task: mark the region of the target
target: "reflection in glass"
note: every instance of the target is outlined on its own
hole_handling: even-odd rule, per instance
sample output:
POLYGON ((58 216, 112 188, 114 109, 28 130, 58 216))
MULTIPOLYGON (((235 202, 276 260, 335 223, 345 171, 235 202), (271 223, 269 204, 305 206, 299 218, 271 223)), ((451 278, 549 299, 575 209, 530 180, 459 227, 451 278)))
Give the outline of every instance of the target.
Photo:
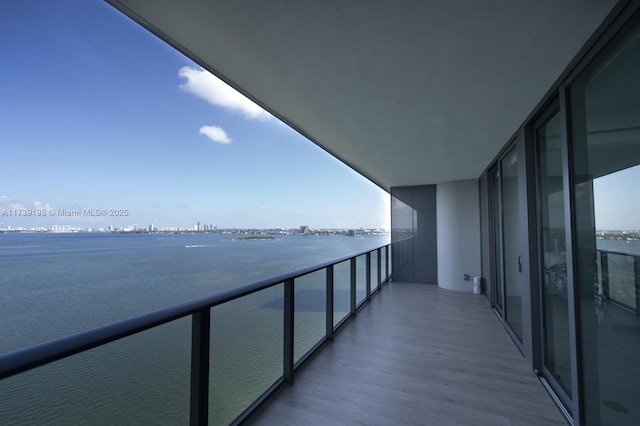
POLYGON ((567 282, 563 183, 560 116, 556 113, 549 121, 538 129, 537 134, 539 171, 540 212, 542 260, 544 273, 542 279, 544 335, 544 364, 547 369, 571 398, 571 372, 569 344, 569 313, 567 282))
POLYGON ((640 424, 640 323, 637 306, 640 283, 640 170, 640 49, 640 33, 637 29, 602 60, 583 73, 570 89, 572 118, 572 148, 576 241, 576 282, 580 294, 579 305, 582 377, 584 393, 584 422, 588 425, 635 425, 640 424))
MULTIPOLYGON (((635 264, 636 256, 632 254, 618 253, 604 249, 600 250, 601 268, 601 277, 605 275, 607 282, 607 286, 604 293, 609 301, 620 305, 629 309, 634 312, 637 312, 637 300, 635 276, 636 275, 635 264)), ((602 245, 605 245, 604 240, 602 245)))
POLYGON ((436 218, 436 185, 431 185, 391 188, 391 229, 393 273, 395 281, 416 282, 430 284, 437 284, 437 241, 436 218))
POLYGON ((410 204, 413 200, 413 190, 409 188, 392 189, 391 206, 391 240, 393 255, 392 259, 393 263, 394 276, 396 280, 412 281, 414 277, 414 256, 413 239, 415 236, 414 211, 410 204))

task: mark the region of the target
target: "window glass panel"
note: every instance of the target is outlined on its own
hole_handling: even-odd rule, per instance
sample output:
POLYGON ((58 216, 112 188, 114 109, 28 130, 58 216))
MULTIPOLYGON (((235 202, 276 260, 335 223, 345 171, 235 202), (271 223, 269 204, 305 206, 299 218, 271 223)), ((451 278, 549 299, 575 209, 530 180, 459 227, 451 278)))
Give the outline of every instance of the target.
POLYGON ((560 117, 557 113, 537 131, 539 175, 541 242, 543 271, 542 282, 544 334, 544 362, 547 369, 570 397, 571 393, 571 372, 569 342, 569 313, 566 266, 566 256, 562 159, 560 117))
POLYGON ((519 226, 520 222, 517 168, 518 160, 516 147, 514 147, 501 162, 502 172, 502 203, 504 258, 504 281, 506 302, 505 313, 506 320, 520 340, 522 340, 522 301, 521 278, 519 267, 521 261, 520 250, 519 226))
POLYGON ((392 256, 394 274, 394 278, 399 281, 413 281, 414 277, 414 255, 413 240, 416 234, 414 222, 415 211, 411 205, 413 201, 413 190, 406 188, 396 188, 392 190, 391 207, 391 234, 393 257, 392 256))
POLYGON ((391 188, 391 221, 392 225, 391 238, 392 242, 394 279, 398 281, 417 282, 431 284, 437 283, 437 244, 436 221, 436 185, 431 185, 391 188))
POLYGON ((570 89, 572 118, 572 147, 576 238, 576 276, 579 293, 579 309, 581 346, 580 350, 584 395, 585 424, 635 425, 640 423, 640 406, 637 401, 640 390, 640 324, 637 306, 640 266, 640 124, 640 33, 637 28, 602 60, 586 71, 570 89))

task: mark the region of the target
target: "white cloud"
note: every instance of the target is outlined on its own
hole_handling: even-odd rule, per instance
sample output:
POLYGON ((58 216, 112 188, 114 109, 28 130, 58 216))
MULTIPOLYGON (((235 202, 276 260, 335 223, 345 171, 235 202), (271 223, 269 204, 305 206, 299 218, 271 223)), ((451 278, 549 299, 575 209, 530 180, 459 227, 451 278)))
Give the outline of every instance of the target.
POLYGON ((248 119, 258 119, 265 120, 272 117, 269 113, 221 80, 204 69, 196 69, 186 66, 179 70, 179 77, 183 78, 187 81, 179 86, 181 89, 203 99, 213 105, 221 107, 231 111, 239 113, 248 119))
POLYGON ((52 206, 48 203, 43 203, 39 201, 34 201, 34 203, 33 204, 36 209, 44 209, 51 210, 52 208, 52 206))
POLYGON ((0 207, 4 209, 9 209, 24 210, 28 208, 24 204, 17 202, 11 200, 8 196, 4 195, 3 194, 0 198, 0 207))
MULTIPOLYGON (((31 210, 32 208, 20 202, 12 201, 7 195, 2 195, 0 198, 0 208, 4 209, 27 210, 31 210)), ((34 209, 46 209, 48 210, 53 209, 49 203, 43 203, 39 201, 33 201, 32 205, 34 209)))
POLYGON ((204 135, 213 141, 219 143, 226 144, 230 144, 231 140, 225 131, 221 127, 213 126, 203 126, 199 129, 199 133, 204 135))

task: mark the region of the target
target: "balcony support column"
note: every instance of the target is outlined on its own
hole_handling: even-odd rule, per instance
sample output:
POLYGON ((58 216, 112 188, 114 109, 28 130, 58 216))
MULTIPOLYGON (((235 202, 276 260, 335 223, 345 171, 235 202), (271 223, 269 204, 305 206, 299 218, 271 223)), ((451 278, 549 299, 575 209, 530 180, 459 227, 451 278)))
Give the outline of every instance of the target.
POLYGON ((209 364, 210 342, 210 308, 206 308, 196 312, 192 316, 192 334, 191 357, 191 383, 190 406, 190 426, 208 425, 209 386, 209 364))
POLYGON ((334 319, 333 315, 334 311, 334 269, 333 265, 326 267, 326 338, 333 342, 333 323, 334 319))
POLYGON ((369 301, 371 297, 371 252, 367 252, 366 257, 366 271, 365 275, 366 279, 366 297, 367 301, 369 301))
POLYGON ((356 257, 350 259, 350 314, 355 317, 356 314, 356 257))
POLYGON ((288 384, 293 384, 294 376, 294 328, 295 306, 295 294, 294 279, 289 279, 284 282, 284 306, 283 310, 284 316, 284 338, 283 347, 284 351, 283 358, 284 363, 283 370, 283 377, 288 384))

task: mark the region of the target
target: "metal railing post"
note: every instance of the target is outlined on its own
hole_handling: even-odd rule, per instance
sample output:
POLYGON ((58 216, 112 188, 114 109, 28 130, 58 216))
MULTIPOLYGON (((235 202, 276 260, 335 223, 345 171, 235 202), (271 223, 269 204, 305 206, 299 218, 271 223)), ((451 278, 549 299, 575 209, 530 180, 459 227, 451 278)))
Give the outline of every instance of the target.
POLYGON ((351 315, 356 315, 356 258, 354 257, 350 259, 350 307, 351 315))
POLYGON ((293 385, 294 371, 294 324, 295 302, 295 296, 294 279, 289 279, 284 282, 284 306, 283 310, 284 314, 284 337, 283 348, 284 352, 283 357, 284 364, 283 369, 283 376, 286 382, 293 385))
POLYGON ((329 340, 333 341, 333 327, 334 299, 334 266, 332 265, 326 268, 326 336, 329 340))
POLYGON ((382 282, 381 275, 381 261, 382 259, 381 254, 381 250, 379 247, 376 251, 377 261, 377 287, 380 288, 382 282))
POLYGON ((366 270, 365 274, 366 280, 366 299, 370 301, 371 295, 371 252, 367 252, 366 257, 366 270))
POLYGON ((634 254, 634 269, 635 285, 636 307, 636 315, 640 315, 640 256, 634 254))
POLYGON ((206 308, 192 314, 192 332, 191 355, 191 382, 190 405, 190 426, 208 425, 209 373, 210 333, 210 308, 206 308))
POLYGON ((388 245, 384 247, 385 253, 385 265, 384 281, 386 281, 389 277, 389 260, 390 262, 389 255, 390 251, 389 249, 390 245, 388 245))

